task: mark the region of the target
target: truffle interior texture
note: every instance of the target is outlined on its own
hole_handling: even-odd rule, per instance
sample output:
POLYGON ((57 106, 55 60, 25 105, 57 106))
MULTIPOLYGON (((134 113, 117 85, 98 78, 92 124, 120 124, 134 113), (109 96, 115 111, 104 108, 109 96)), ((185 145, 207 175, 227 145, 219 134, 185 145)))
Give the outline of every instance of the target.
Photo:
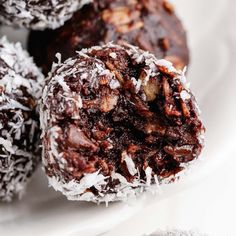
MULTIPOLYGON (((178 79, 174 79, 176 74, 168 71, 166 67, 158 66, 158 72, 151 74, 147 80, 147 71, 151 71, 147 65, 147 61, 139 62, 131 58, 127 51, 117 47, 109 47, 102 50, 91 50, 85 56, 81 51, 77 58, 71 59, 76 61, 71 69, 77 71, 76 75, 65 75, 63 83, 57 73, 63 74, 63 67, 54 70, 51 76, 61 81, 54 85, 53 96, 48 101, 51 108, 51 113, 54 117, 52 121, 52 126, 59 127, 57 136, 58 152, 65 161, 67 168, 61 168, 57 162, 49 163, 46 167, 46 171, 49 177, 54 175, 59 171, 68 182, 73 179, 80 180, 85 173, 93 173, 98 170, 105 176, 110 176, 113 171, 122 175, 131 183, 137 173, 141 179, 146 180, 145 168, 150 167, 155 174, 162 178, 166 178, 177 173, 183 169, 182 164, 191 161, 199 155, 202 148, 199 138, 199 133, 202 129, 202 124, 199 120, 191 94, 187 93, 189 97, 181 98, 180 93, 184 90, 183 85, 178 79), (70 89, 71 97, 65 102, 64 91, 70 89), (97 70, 105 71, 93 80, 88 79, 94 77, 97 70), (115 80, 109 81, 109 73, 115 74, 115 80)), ((110 181, 109 190, 118 183, 110 181)), ((50 159, 49 152, 46 152, 46 159, 50 159)), ((67 71, 70 64, 68 60, 67 71)))

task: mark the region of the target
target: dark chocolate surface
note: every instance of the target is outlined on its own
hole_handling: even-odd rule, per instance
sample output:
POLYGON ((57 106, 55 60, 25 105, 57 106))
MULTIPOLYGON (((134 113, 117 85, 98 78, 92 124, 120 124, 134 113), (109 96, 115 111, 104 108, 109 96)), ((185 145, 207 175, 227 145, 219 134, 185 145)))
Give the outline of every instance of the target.
POLYGON ((75 55, 75 51, 85 48, 114 41, 115 42, 126 41, 143 49, 152 52, 160 59, 164 58, 173 62, 176 67, 181 69, 189 63, 189 54, 187 45, 186 34, 181 22, 175 14, 173 7, 167 1, 161 0, 114 0, 95 0, 94 3, 85 6, 80 10, 75 13, 73 17, 60 28, 54 31, 50 30, 42 31, 32 31, 29 37, 28 47, 30 52, 34 57, 37 64, 43 68, 44 73, 47 73, 51 68, 52 63, 55 59, 55 54, 60 51, 63 60, 75 55))

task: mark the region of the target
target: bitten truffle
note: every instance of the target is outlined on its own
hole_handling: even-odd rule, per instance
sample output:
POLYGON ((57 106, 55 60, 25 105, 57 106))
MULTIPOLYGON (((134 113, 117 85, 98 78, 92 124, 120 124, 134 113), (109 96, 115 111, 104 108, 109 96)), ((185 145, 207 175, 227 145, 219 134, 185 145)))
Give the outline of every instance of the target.
POLYGON ((30 0, 19 0, 15 1, 9 0, 1 0, 0 11, 0 21, 6 24, 15 26, 20 27, 25 27, 33 29, 37 29, 41 30, 46 28, 50 28, 54 29, 64 24, 64 22, 71 18, 72 14, 81 7, 92 0, 30 0))
POLYGON ((175 67, 182 70, 189 62, 189 53, 187 45, 186 34, 181 22, 175 14, 174 9, 166 0, 113 0, 115 1, 107 0, 100 1, 94 0, 93 2, 85 6, 80 10, 76 12, 72 18, 62 27, 54 31, 47 30, 43 32, 32 31, 29 37, 29 41, 28 46, 30 53, 34 58, 37 65, 43 68, 44 73, 47 73, 50 69, 56 53, 59 52, 62 54, 62 61, 75 55, 75 51, 97 45, 101 45, 111 41, 116 42, 125 41, 142 49, 153 53, 157 58, 166 59, 174 63, 175 67))
POLYGON ((138 194, 145 190, 150 191, 156 188, 160 182, 173 180, 176 174, 184 169, 185 165, 198 157, 202 149, 204 128, 200 120, 195 99, 188 87, 184 74, 176 70, 171 63, 164 60, 157 60, 155 56, 128 44, 121 46, 110 43, 102 47, 98 46, 78 52, 76 56, 61 63, 55 64, 44 88, 40 114, 43 133, 43 159, 45 170, 51 186, 60 191, 70 200, 81 200, 97 202, 123 200, 132 195, 138 194))
POLYGON ((34 171, 40 157, 39 154, 39 121, 38 114, 36 110, 38 100, 42 94, 43 76, 26 52, 22 50, 20 43, 15 44, 9 43, 4 36, 0 41, 0 200, 5 201, 11 201, 14 196, 21 196, 29 179, 34 171))

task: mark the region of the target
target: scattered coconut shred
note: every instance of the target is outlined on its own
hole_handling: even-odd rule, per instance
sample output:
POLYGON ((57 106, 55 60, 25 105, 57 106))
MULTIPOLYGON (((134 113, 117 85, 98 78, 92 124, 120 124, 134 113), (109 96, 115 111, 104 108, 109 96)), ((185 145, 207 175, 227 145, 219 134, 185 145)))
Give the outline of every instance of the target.
MULTIPOLYGON (((59 171, 56 176, 48 177, 49 183, 56 191, 60 191, 70 200, 99 202, 125 201, 129 198, 137 195, 145 191, 155 193, 160 192, 160 184, 164 181, 157 176, 152 174, 152 168, 148 166, 145 170, 146 178, 146 182, 140 178, 140 173, 132 159, 128 155, 124 155, 124 160, 130 173, 134 178, 132 182, 128 182, 126 178, 119 173, 113 172, 110 177, 102 175, 99 171, 89 174, 84 174, 80 181, 74 180, 66 182, 59 171), (118 180, 119 184, 116 185, 114 189, 109 189, 108 182, 109 178, 113 180, 118 180), (88 190, 92 187, 98 191, 98 196, 88 190)), ((122 85, 115 78, 115 74, 106 69, 103 62, 99 60, 95 64, 94 69, 88 73, 84 69, 86 65, 82 62, 78 63, 76 58, 66 60, 63 64, 62 62, 54 63, 52 73, 47 80, 43 93, 40 113, 42 133, 43 139, 46 135, 49 140, 50 150, 46 150, 43 144, 43 160, 44 166, 52 165, 57 163, 62 170, 66 171, 66 167, 67 163, 64 158, 60 158, 64 154, 59 152, 56 141, 55 140, 59 133, 63 132, 59 126, 53 127, 52 124, 56 117, 51 117, 50 110, 47 100, 51 97, 52 98, 55 85, 59 83, 64 91, 63 98, 70 100, 74 99, 70 97, 73 93, 67 85, 63 78, 70 76, 75 77, 79 74, 80 78, 89 81, 91 87, 98 87, 98 83, 96 78, 102 74, 106 73, 110 79, 109 85, 112 90, 122 85), (46 151, 50 158, 45 158, 46 151)), ((89 54, 94 50, 100 50, 106 48, 120 48, 125 49, 130 56, 138 63, 145 63, 149 69, 145 81, 134 81, 137 93, 142 85, 146 83, 151 76, 157 76, 159 72, 156 67, 164 67, 167 71, 175 74, 175 79, 180 81, 185 90, 182 99, 185 100, 192 96, 185 78, 184 72, 177 71, 170 62, 163 60, 158 60, 150 53, 142 51, 136 47, 127 44, 120 46, 110 43, 105 46, 97 46, 77 52, 80 57, 89 58, 89 54)), ((83 106, 82 102, 73 102, 80 110, 83 106)), ((114 52, 109 55, 113 58, 118 57, 114 52)), ((65 101, 61 106, 59 109, 64 109, 65 101)), ((59 55, 56 56, 60 59, 59 55)))
POLYGON ((86 4, 87 4, 93 0, 46 0, 48 1, 42 0, 20 0, 14 1, 10 0, 1 0, 0 17, 0 21, 6 24, 29 28, 37 30, 41 30, 47 28, 55 29, 61 26, 68 20, 69 20, 74 12, 79 9, 86 4))
POLYGON ((202 234, 194 230, 182 231, 184 230, 179 230, 173 229, 175 230, 169 230, 163 231, 165 230, 159 230, 154 233, 148 236, 207 236, 206 234, 202 234))
POLYGON ((24 190, 29 178, 32 174, 34 170, 39 158, 36 154, 39 150, 38 143, 34 143, 39 133, 39 123, 37 118, 31 116, 37 112, 32 110, 32 103, 37 103, 42 94, 43 76, 32 60, 29 56, 26 51, 24 51, 19 43, 9 43, 6 37, 0 38, 0 137, 0 200, 7 201, 11 201, 15 195, 21 196, 24 190))

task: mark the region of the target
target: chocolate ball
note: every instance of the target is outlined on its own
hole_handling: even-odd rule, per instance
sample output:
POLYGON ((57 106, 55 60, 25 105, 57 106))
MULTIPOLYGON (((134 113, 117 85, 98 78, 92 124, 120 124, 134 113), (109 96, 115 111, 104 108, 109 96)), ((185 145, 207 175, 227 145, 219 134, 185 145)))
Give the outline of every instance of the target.
POLYGON ((85 48, 110 42, 110 41, 117 42, 125 41, 137 46, 154 54, 161 59, 165 58, 173 63, 179 69, 183 69, 189 62, 189 53, 187 45, 186 34, 181 22, 175 14, 174 9, 166 0, 142 0, 138 1, 134 0, 108 0, 100 1, 96 0, 92 3, 87 5, 75 13, 71 20, 65 23, 65 25, 55 31, 49 30, 42 32, 32 31, 29 37, 28 47, 31 54, 35 59, 37 65, 43 68, 44 73, 47 73, 50 69, 56 53, 60 51, 63 60, 75 55, 75 51, 85 48))
POLYGON ((19 0, 15 1, 9 0, 1 0, 0 11, 0 21, 6 24, 15 26, 20 27, 25 27, 33 29, 40 29, 50 28, 54 29, 64 24, 64 22, 71 18, 71 17, 74 12, 85 4, 92 0, 19 0))
POLYGON ((0 200, 5 201, 11 201, 14 196, 21 196, 40 158, 39 151, 39 121, 37 109, 37 103, 42 94, 43 75, 41 73, 27 53, 22 49, 19 43, 15 44, 9 43, 5 37, 0 39, 0 200))
POLYGON ((43 134, 43 163, 51 186, 60 191, 70 200, 81 200, 97 202, 122 200, 145 191, 156 191, 158 184, 164 181, 172 181, 178 173, 184 169, 187 164, 197 158, 201 152, 203 145, 202 136, 205 130, 200 120, 196 102, 188 86, 184 74, 179 72, 167 60, 157 60, 154 55, 128 44, 121 46, 110 43, 102 47, 97 46, 77 52, 76 56, 54 66, 52 71, 46 81, 40 111, 43 134))

